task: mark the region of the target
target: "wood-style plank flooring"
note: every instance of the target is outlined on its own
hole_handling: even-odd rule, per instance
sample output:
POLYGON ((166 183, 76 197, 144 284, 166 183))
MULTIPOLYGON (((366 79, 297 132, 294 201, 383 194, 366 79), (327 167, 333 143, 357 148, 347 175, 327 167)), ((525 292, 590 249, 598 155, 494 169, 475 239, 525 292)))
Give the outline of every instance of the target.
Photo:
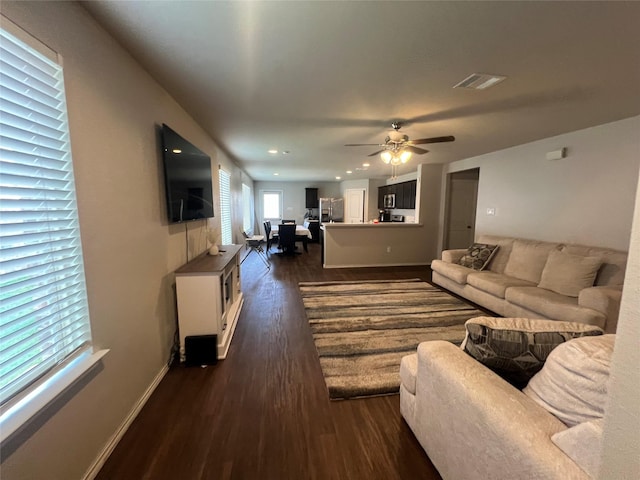
POLYGON ((345 269, 322 269, 319 244, 309 244, 309 252, 290 257, 271 255, 272 267, 269 272, 253 252, 242 265, 241 278, 245 301, 227 359, 207 368, 175 366, 170 369, 100 472, 98 479, 200 480, 309 479, 422 479, 435 480, 441 478, 399 414, 399 395, 340 401, 329 400, 297 285, 299 281, 410 278, 431 279, 428 267, 345 269))

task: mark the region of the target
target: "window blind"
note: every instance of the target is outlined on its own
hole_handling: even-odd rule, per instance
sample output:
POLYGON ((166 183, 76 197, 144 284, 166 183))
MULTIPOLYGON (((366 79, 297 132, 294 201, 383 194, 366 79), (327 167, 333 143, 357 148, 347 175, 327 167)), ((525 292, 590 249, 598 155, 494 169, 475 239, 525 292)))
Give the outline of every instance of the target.
POLYGON ((223 245, 229 245, 233 243, 232 238, 231 207, 230 176, 231 175, 222 169, 219 169, 220 196, 221 218, 221 240, 223 245))
POLYGON ((62 67, 4 30, 0 31, 0 403, 4 403, 38 379, 89 346, 91 337, 69 136, 62 67))
POLYGON ((243 230, 246 232, 251 232, 253 229, 253 208, 251 192, 251 188, 246 184, 242 184, 243 211, 243 230))

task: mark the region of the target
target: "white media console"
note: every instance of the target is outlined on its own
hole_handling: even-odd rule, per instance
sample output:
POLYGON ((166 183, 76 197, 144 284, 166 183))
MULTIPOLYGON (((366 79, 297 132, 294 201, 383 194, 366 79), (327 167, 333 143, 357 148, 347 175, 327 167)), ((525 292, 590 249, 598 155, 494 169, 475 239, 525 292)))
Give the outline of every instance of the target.
POLYGON ((185 336, 217 335, 217 357, 222 360, 226 357, 244 299, 240 286, 240 245, 226 245, 220 247, 220 254, 216 256, 209 255, 205 252, 175 271, 176 279, 177 303, 180 344, 180 360, 185 361, 185 336))

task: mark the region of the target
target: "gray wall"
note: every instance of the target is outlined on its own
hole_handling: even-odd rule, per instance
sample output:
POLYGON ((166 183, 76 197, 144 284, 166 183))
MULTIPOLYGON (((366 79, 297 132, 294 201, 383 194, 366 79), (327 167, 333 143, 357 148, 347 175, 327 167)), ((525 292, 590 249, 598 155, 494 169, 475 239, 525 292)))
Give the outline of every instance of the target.
POLYGON ((640 158, 640 143, 638 135, 640 131, 640 116, 546 139, 453 163, 445 166, 445 173, 480 167, 476 235, 489 233, 543 240, 568 242, 628 250, 632 216, 640 158), (562 160, 548 161, 545 157, 546 153, 567 146, 568 156, 562 160), (486 215, 487 208, 495 208, 496 216, 486 215))
MULTIPOLYGON (((167 225, 158 127, 164 122, 211 156, 215 175, 214 194, 218 198, 217 166, 222 163, 232 175, 233 204, 236 208, 235 221, 243 214, 238 208, 240 182, 253 183, 234 164, 221 153, 213 141, 153 79, 106 33, 102 30, 79 4, 71 2, 4 2, 1 12, 63 56, 72 146, 93 338, 97 347, 110 349, 101 366, 77 388, 3 446, 1 470, 3 480, 26 479, 68 480, 79 479, 90 473, 144 396, 165 371, 176 327, 172 271, 207 248, 204 221, 172 226, 167 225)), ((220 212, 217 200, 214 212, 220 212)))

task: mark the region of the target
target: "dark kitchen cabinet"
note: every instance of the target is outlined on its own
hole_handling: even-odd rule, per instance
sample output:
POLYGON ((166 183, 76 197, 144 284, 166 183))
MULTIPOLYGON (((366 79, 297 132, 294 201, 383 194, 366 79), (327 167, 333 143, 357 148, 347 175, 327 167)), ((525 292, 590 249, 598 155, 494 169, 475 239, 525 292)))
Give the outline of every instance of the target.
POLYGON ((417 188, 417 182, 415 179, 414 181, 404 182, 396 184, 379 187, 378 194, 378 208, 383 209, 384 207, 384 196, 388 194, 395 194, 395 209, 415 209, 415 205, 417 188))
POLYGON ((319 205, 318 200, 318 188, 305 188, 305 208, 318 208, 319 205))

